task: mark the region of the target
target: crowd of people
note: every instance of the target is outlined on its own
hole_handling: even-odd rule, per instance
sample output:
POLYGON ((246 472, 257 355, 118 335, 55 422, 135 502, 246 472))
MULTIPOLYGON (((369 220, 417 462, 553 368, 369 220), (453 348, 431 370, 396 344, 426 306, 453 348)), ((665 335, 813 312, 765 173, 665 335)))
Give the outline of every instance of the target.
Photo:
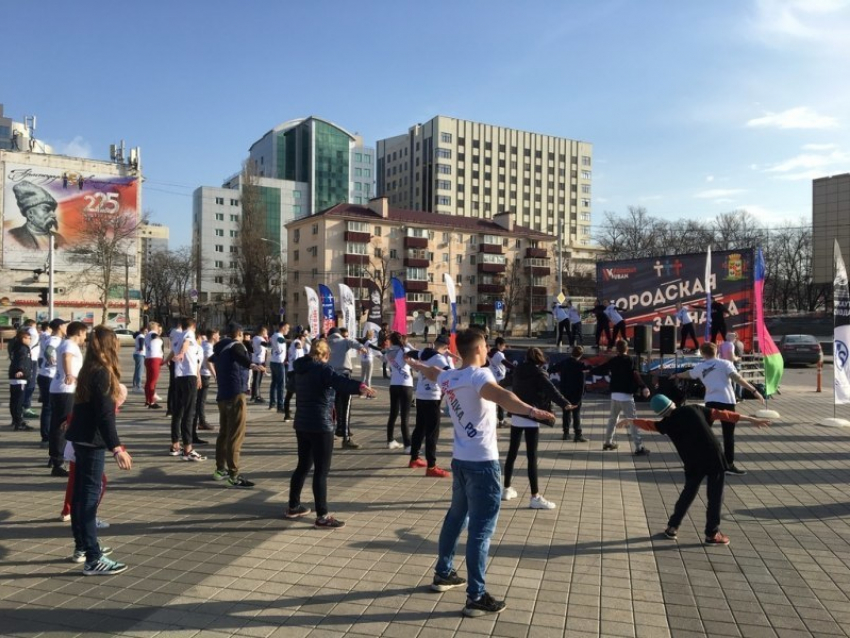
MULTIPOLYGON (((709 341, 700 346, 703 362, 678 376, 701 380, 707 390, 705 407, 677 406, 663 394, 652 396, 651 408, 662 417, 658 422, 636 418, 635 394, 649 398, 651 391, 632 361, 625 339, 615 340, 616 354, 594 367, 584 361, 584 348, 572 340, 574 319, 568 315, 571 355, 551 365, 541 348, 528 348, 523 361, 509 361, 503 337, 489 346, 484 332, 473 328, 458 332, 453 353, 448 335, 442 334, 417 351, 403 334, 383 328, 355 338, 342 327, 314 337, 303 327, 281 322, 274 331, 262 326, 251 335, 235 322, 223 329, 199 331, 193 318, 184 318, 168 334, 169 347, 164 344, 163 327, 153 321, 134 337, 132 393, 143 393, 146 409, 162 410, 157 388, 161 368, 167 367, 169 379, 165 415, 171 421, 169 455, 190 463, 205 462, 203 430, 217 431, 212 479, 238 489, 255 486, 242 472, 241 451, 246 432, 249 403, 266 405, 294 425, 298 461, 290 479, 286 520, 314 515, 316 528, 335 529, 346 524, 330 514, 327 485, 336 437, 344 450, 360 450, 352 432, 352 396, 376 397, 371 383, 376 358, 381 360, 390 391, 385 447, 404 451, 410 468, 422 468, 428 478, 452 478, 452 500, 442 528, 432 589, 439 592, 467 585, 466 616, 500 612, 506 604, 493 598, 485 589, 485 563, 502 502, 518 497, 512 484, 515 463, 524 440, 531 509, 550 510, 558 506, 540 492, 537 456, 541 425, 556 426, 552 405, 558 405, 564 439, 584 444, 581 415, 588 375, 609 377, 611 409, 601 449, 616 450, 615 431, 628 425, 636 457, 648 454, 639 431, 656 431, 670 437, 685 464, 686 482, 664 534, 676 539, 679 526, 703 479, 708 480, 708 516, 705 543, 728 544, 719 528, 724 476, 745 473, 734 462, 734 427, 741 419, 762 427, 768 422, 735 413, 735 383, 761 397, 709 341), (436 454, 443 414, 449 415, 453 432, 451 469, 440 468, 436 454), (453 568, 457 543, 464 526, 468 531, 466 558, 468 582, 453 568), (510 414, 509 445, 503 472, 497 444, 497 429, 506 425, 510 414), (207 419, 207 395, 214 382, 219 419, 207 419), (302 502, 303 486, 311 470, 314 511, 302 502), (723 448, 710 430, 712 421, 722 422, 723 448), (263 383, 270 372, 268 399, 263 398, 263 383), (411 434, 408 417, 415 407, 415 421, 411 434), (399 423, 402 442, 395 439, 395 423, 399 423)), ((120 469, 131 469, 133 462, 117 435, 116 414, 129 393, 121 381, 118 339, 113 331, 101 325, 90 332, 84 323, 55 319, 36 328, 34 321, 23 326, 9 347, 10 408, 14 430, 25 431, 36 386, 40 389, 40 433, 52 476, 68 478, 61 520, 70 520, 75 545, 70 561, 83 564, 85 576, 122 573, 128 566, 109 557, 113 550, 98 543, 98 530, 109 525, 96 516, 106 486, 105 457, 108 449, 120 469)), ((619 337, 621 315, 608 316, 619 337)))

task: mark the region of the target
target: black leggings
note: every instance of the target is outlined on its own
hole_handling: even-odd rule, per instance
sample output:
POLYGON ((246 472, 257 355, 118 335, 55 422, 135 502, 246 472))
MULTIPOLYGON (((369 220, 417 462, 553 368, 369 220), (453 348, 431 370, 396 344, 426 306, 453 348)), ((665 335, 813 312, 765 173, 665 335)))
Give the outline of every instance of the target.
POLYGON ((717 338, 718 334, 722 336, 724 341, 728 340, 727 339, 727 327, 725 321, 716 322, 712 321, 710 334, 710 338, 711 342, 717 342, 717 338))
POLYGON ((504 487, 510 487, 514 464, 518 454, 522 436, 525 435, 526 445, 528 478, 532 495, 538 494, 537 452, 539 437, 539 427, 519 427, 511 426, 510 433, 510 443, 504 470, 504 487))
POLYGON ((425 455, 428 468, 436 467, 436 449, 439 433, 441 414, 441 400, 428 400, 418 399, 416 403, 416 419, 411 444, 411 460, 419 459, 419 454, 424 438, 425 446, 425 455))
MULTIPOLYGON (((722 433, 723 439, 724 455, 728 466, 734 466, 735 454, 735 440, 734 436, 735 428, 735 423, 728 421, 721 421, 722 433)), ((712 402, 710 401, 705 403, 705 407, 720 410, 735 412, 736 405, 719 402, 712 402)))
POLYGON ((627 339, 626 334, 626 324, 624 320, 623 320, 614 325, 614 326, 609 345, 616 342, 618 338, 627 339))
POLYGON ((680 350, 685 350, 687 338, 690 337, 694 345, 695 350, 699 350, 699 343, 696 336, 693 323, 681 324, 681 331, 680 350))
POLYGON ((292 475, 290 485, 289 508, 295 510, 301 503, 301 493, 307 474, 313 468, 313 478, 312 487, 317 517, 326 516, 328 512, 327 499, 327 479, 331 465, 334 440, 334 433, 330 431, 315 432, 296 430, 298 457, 298 464, 292 475))
POLYGON ((401 430, 404 446, 408 448, 411 444, 408 425, 410 409, 413 396, 413 388, 409 386, 395 385, 390 385, 390 409, 389 418, 387 424, 387 442, 394 440, 394 428, 396 419, 400 414, 401 420, 401 430))
POLYGON ((610 323, 602 323, 597 321, 595 337, 596 346, 599 347, 601 343, 601 337, 603 333, 606 336, 608 348, 612 347, 613 343, 611 337, 610 323))
POLYGON ((185 449, 191 446, 193 437, 193 424, 197 400, 197 376, 179 376, 175 378, 171 423, 171 436, 172 448, 181 440, 185 449))

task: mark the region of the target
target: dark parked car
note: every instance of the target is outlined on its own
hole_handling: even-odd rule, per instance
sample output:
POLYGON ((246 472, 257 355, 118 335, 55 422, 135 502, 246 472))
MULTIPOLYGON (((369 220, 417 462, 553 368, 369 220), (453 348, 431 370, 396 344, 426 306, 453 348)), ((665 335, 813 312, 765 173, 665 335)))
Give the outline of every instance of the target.
POLYGON ((792 334, 781 337, 778 347, 786 365, 800 364, 805 365, 816 364, 822 360, 822 349, 820 344, 816 337, 812 335, 802 334, 792 334))

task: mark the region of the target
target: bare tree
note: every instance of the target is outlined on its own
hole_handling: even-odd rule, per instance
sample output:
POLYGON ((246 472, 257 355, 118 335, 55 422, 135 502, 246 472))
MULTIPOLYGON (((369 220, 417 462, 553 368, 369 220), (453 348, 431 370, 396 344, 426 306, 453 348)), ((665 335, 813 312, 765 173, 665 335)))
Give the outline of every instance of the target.
POLYGON ((134 209, 120 209, 116 212, 93 211, 84 213, 82 223, 78 229, 78 244, 67 251, 69 259, 83 267, 77 277, 77 285, 90 286, 98 290, 98 300, 101 310, 101 323, 106 324, 108 315, 108 305, 110 294, 115 287, 123 283, 123 270, 130 266, 135 267, 139 227, 147 221, 146 215, 138 215, 134 209))
POLYGON ((508 332, 512 321, 514 321, 514 314, 523 307, 523 302, 528 300, 528 277, 521 258, 516 258, 508 264, 505 274, 504 311, 504 332, 508 332))
POLYGON ((382 314, 387 310, 384 306, 387 296, 386 292, 390 288, 392 275, 389 251, 381 247, 381 241, 377 238, 372 238, 372 252, 369 256, 369 263, 362 266, 362 273, 365 279, 373 281, 380 293, 382 314))
POLYGON ((145 275, 142 281, 142 296, 150 305, 149 309, 151 318, 167 325, 168 319, 175 314, 186 316, 190 314, 192 309, 189 293, 195 268, 193 251, 188 247, 181 247, 174 251, 160 251, 152 254, 145 270, 145 275))

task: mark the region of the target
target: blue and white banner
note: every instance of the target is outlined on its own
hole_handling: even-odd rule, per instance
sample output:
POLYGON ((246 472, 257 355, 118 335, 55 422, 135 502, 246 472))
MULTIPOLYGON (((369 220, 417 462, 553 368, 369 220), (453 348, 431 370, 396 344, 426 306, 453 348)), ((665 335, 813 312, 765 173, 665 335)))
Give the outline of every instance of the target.
POLYGON ((842 257, 837 238, 834 244, 834 264, 835 268, 834 291, 834 398, 835 404, 843 404, 850 403, 850 339, 850 288, 848 288, 848 277, 846 267, 842 257))

